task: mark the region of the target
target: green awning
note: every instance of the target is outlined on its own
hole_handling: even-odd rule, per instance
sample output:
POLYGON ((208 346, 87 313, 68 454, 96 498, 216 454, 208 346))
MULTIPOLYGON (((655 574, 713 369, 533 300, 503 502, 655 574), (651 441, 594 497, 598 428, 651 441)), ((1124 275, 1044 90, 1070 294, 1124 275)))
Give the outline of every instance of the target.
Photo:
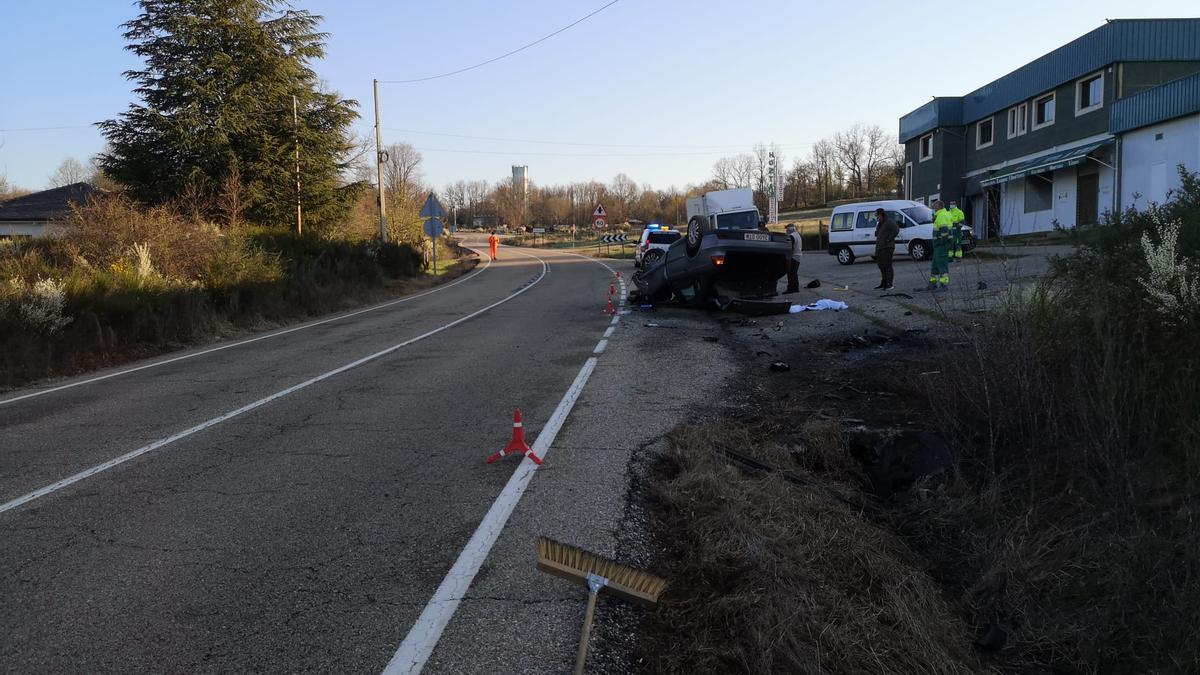
POLYGON ((1111 143, 1113 139, 1107 139, 1074 148, 1050 153, 997 170, 993 175, 981 180, 981 188, 1022 178, 1036 174, 1065 168, 1082 164, 1092 152, 1111 143))

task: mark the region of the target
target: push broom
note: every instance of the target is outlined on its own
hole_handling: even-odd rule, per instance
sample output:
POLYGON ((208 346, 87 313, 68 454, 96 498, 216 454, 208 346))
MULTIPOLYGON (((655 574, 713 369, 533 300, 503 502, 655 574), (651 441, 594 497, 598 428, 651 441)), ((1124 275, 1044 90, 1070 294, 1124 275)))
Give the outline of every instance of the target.
POLYGON ((654 575, 631 568, 582 549, 544 537, 539 537, 537 567, 542 571, 577 583, 586 587, 589 593, 583 628, 574 671, 576 675, 582 675, 583 671, 598 594, 602 591, 620 598, 647 606, 654 606, 666 585, 666 581, 654 575))

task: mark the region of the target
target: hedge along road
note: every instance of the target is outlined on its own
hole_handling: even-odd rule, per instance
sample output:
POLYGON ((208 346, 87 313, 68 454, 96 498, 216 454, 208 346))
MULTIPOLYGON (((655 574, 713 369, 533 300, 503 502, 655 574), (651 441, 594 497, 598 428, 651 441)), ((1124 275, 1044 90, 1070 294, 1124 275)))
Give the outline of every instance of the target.
POLYGON ((380 670, 387 664, 509 478, 516 462, 486 467, 482 459, 507 439, 513 407, 522 406, 530 433, 536 435, 570 388, 611 320, 600 313, 611 274, 595 263, 546 252, 536 258, 502 249, 501 261, 471 281, 409 303, 306 330, 0 406, 0 495, 6 503, 70 475, 286 391, 291 391, 123 463, 0 513, 0 596, 5 597, 0 661, 17 670, 380 670), (373 354, 379 356, 354 368, 329 374, 373 354))

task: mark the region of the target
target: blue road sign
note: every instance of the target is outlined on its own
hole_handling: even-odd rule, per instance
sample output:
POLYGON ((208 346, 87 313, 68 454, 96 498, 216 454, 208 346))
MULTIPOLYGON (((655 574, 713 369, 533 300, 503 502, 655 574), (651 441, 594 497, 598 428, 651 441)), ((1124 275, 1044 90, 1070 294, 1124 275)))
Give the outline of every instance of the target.
POLYGON ((428 196, 426 201, 420 212, 420 216, 426 218, 441 218, 445 216, 446 212, 432 191, 428 196))
POLYGON ((432 217, 425 221, 423 228, 425 233, 429 236, 434 238, 439 237, 443 234, 444 226, 442 222, 437 217, 432 217))

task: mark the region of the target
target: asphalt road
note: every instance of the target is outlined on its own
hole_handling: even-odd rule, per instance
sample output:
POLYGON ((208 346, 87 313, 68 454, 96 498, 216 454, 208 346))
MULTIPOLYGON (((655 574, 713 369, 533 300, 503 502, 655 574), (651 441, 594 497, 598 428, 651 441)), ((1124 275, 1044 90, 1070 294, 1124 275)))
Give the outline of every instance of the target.
MULTIPOLYGON (((0 672, 381 672, 517 467, 528 467, 515 459, 489 466, 482 461, 509 438, 512 408, 522 407, 531 443, 590 358, 611 322, 602 312, 612 274, 597 262, 541 250, 535 258, 504 248, 500 260, 458 283, 390 306, 264 339, 177 360, 104 379, 58 382, 0 395, 0 672), (134 451, 143 453, 43 495, 35 492, 134 451)), ((438 654, 462 670, 489 671, 487 655, 438 654)), ((567 435, 586 447, 586 430, 567 420, 567 435)), ((561 484, 561 479, 530 487, 533 493, 561 484)))

